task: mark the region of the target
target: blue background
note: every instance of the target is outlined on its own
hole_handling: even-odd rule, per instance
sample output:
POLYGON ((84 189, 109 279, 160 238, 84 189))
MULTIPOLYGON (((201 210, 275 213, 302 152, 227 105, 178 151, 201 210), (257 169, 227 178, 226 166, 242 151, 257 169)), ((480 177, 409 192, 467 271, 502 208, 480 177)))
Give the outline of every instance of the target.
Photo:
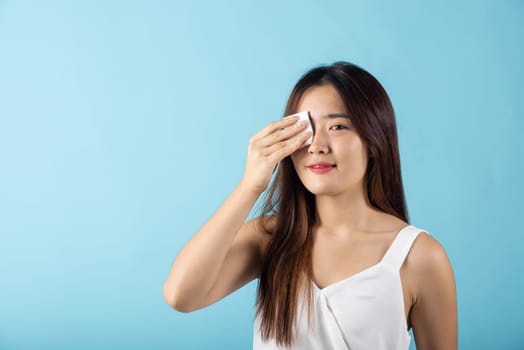
POLYGON ((412 223, 427 230, 445 246, 456 275, 459 309, 459 340, 461 349, 524 349, 524 306, 522 204, 524 82, 524 3, 520 1, 264 1, 237 1, 218 2, 120 1, 0 1, 0 349, 250 349, 256 285, 255 281, 209 308, 186 315, 172 310, 164 303, 161 290, 171 264, 180 249, 228 195, 242 176, 249 137, 269 122, 281 117, 289 91, 302 73, 316 65, 345 59, 365 67, 383 83, 396 108, 405 188, 412 223))

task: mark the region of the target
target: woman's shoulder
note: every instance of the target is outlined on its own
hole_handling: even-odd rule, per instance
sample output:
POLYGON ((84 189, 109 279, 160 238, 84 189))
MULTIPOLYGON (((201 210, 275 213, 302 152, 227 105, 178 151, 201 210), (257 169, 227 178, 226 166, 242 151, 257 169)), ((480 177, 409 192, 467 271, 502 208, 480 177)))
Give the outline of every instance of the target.
POLYGON ((421 293, 439 283, 451 283, 453 280, 453 273, 449 259, 445 249, 440 242, 426 231, 422 230, 414 242, 404 264, 410 281, 416 292, 421 293))
POLYGON ((417 237, 406 260, 406 274, 411 302, 410 323, 414 330, 415 342, 425 344, 439 344, 439 348, 447 343, 446 348, 451 348, 452 343, 456 350, 457 314, 456 286, 452 268, 446 252, 441 243, 426 232, 422 232, 417 237))
POLYGON ((408 254, 408 259, 412 261, 417 268, 421 270, 431 270, 441 268, 443 263, 447 262, 448 260, 447 254, 442 244, 425 230, 421 230, 414 242, 409 255, 408 254))

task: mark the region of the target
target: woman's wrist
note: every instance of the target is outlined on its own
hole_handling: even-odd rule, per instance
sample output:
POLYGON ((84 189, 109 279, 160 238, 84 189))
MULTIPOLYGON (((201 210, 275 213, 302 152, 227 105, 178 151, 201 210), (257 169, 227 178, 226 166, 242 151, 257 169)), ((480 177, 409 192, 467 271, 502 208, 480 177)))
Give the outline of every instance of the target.
POLYGON ((253 196, 257 198, 264 192, 265 188, 261 188, 253 185, 248 182, 247 182, 245 178, 244 178, 238 183, 237 188, 240 192, 245 194, 248 195, 253 196))

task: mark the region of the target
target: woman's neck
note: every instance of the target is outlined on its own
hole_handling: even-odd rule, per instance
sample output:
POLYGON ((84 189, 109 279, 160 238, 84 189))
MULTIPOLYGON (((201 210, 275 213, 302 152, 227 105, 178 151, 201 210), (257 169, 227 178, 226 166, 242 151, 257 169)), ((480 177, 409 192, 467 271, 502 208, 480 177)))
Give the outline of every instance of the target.
POLYGON ((326 230, 335 234, 340 233, 348 234, 348 232, 361 231, 373 231, 373 225, 379 216, 383 213, 372 207, 363 193, 353 193, 334 196, 317 195, 315 198, 316 202, 317 217, 319 226, 326 230))

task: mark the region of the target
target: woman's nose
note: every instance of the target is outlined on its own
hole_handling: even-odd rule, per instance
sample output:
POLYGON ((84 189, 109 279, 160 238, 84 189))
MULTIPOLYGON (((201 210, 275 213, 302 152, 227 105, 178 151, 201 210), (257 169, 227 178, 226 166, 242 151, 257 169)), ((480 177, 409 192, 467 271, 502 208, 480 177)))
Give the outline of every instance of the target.
POLYGON ((315 130, 315 131, 312 138, 312 143, 309 145, 308 152, 313 154, 318 153, 325 153, 329 152, 329 149, 327 137, 321 132, 315 130))

